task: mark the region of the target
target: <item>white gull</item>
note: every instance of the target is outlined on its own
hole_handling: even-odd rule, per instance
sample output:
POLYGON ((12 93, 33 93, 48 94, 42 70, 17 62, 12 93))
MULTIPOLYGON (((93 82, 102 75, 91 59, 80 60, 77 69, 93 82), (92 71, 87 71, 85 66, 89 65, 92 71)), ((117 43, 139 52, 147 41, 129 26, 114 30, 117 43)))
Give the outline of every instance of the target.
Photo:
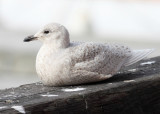
POLYGON ((105 43, 82 42, 70 42, 69 34, 67 29, 62 25, 56 23, 52 23, 45 26, 36 33, 35 35, 29 36, 23 40, 26 42, 34 40, 39 40, 43 42, 43 44, 39 51, 37 55, 36 64, 36 70, 38 75, 44 84, 50 86, 56 86, 73 85, 94 82, 101 81, 107 79, 111 77, 119 71, 123 66, 127 66, 135 63, 146 57, 148 55, 153 51, 153 49, 135 50, 133 50, 126 46, 117 44, 105 43))

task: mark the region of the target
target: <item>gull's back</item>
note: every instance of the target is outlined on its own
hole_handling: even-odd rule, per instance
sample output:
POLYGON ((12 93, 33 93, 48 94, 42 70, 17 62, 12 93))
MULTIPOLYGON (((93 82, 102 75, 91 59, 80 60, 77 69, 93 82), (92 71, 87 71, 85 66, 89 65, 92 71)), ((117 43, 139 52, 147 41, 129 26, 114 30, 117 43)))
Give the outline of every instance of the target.
POLYGON ((116 73, 121 67, 124 63, 124 61, 128 59, 131 55, 131 49, 126 46, 121 45, 117 44, 113 44, 107 43, 105 44, 88 42, 88 43, 79 42, 77 43, 73 42, 71 45, 70 50, 70 54, 73 61, 74 66, 74 70, 79 70, 77 69, 84 70, 91 72, 97 72, 101 74, 112 74, 112 75, 116 73))

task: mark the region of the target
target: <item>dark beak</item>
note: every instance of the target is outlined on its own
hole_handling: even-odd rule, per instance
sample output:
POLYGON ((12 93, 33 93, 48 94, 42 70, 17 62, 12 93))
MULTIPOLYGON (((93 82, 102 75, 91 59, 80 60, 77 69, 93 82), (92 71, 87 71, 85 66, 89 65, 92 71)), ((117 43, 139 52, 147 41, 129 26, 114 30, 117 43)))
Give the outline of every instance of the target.
POLYGON ((37 39, 37 37, 35 37, 32 35, 31 35, 27 37, 22 41, 27 42, 32 41, 37 39))

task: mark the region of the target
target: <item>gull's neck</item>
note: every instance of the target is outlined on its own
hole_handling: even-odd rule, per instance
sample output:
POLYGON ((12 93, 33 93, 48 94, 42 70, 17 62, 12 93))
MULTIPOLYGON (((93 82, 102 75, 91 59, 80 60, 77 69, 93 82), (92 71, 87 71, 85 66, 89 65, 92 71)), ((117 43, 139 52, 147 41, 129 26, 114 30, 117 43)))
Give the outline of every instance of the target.
POLYGON ((57 39, 51 41, 45 42, 44 42, 42 47, 46 49, 44 50, 50 50, 50 52, 57 52, 55 51, 66 49, 68 46, 69 48, 70 43, 69 40, 65 39, 67 40, 62 40, 64 39, 60 40, 62 39, 55 40, 57 39))

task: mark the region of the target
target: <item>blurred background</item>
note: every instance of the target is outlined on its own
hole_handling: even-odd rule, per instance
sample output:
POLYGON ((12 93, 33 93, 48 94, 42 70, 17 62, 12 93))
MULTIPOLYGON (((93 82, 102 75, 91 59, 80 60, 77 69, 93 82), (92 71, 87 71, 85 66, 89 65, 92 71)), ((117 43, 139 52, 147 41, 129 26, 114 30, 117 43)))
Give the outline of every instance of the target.
POLYGON ((154 48, 157 50, 150 56, 158 56, 160 51, 160 0, 13 0, 0 0, 0 89, 3 89, 11 87, 16 87, 20 85, 39 81, 35 69, 35 63, 36 55, 41 45, 41 43, 37 41, 28 43, 24 43, 23 40, 26 36, 34 34, 44 25, 52 22, 56 22, 62 24, 68 28, 70 35, 72 41, 83 41, 106 42, 116 42, 124 44, 136 49, 150 48, 154 48))

